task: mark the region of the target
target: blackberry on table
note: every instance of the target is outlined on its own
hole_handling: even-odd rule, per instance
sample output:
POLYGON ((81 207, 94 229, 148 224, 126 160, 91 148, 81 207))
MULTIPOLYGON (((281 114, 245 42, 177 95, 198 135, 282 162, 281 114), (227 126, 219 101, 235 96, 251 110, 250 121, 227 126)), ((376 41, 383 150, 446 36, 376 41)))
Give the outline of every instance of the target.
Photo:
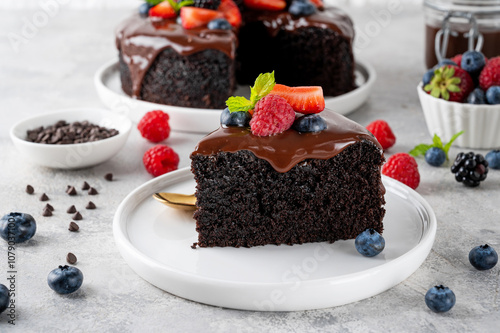
POLYGON ((485 180, 487 176, 488 170, 488 163, 485 159, 481 154, 475 154, 472 152, 466 153, 461 152, 457 156, 450 170, 455 174, 455 179, 459 182, 463 182, 467 186, 471 187, 475 187, 479 185, 481 181, 485 180))
POLYGON ((221 0, 194 0, 194 2, 193 6, 195 7, 209 9, 216 10, 219 6, 221 2, 221 0))

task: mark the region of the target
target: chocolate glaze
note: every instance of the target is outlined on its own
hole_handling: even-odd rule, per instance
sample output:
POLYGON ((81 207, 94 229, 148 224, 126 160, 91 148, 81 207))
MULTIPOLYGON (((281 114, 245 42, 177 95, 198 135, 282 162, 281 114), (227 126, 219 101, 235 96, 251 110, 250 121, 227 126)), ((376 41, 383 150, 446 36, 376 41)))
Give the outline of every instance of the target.
POLYGON ((319 159, 330 159, 352 144, 365 140, 370 141, 376 145, 382 154, 382 147, 369 131, 360 125, 326 108, 320 115, 327 121, 327 129, 318 133, 300 133, 292 129, 277 135, 265 137, 259 137, 252 134, 249 128, 235 127, 221 127, 201 140, 193 152, 192 156, 197 154, 210 155, 220 152, 235 152, 241 150, 247 150, 251 152, 257 157, 268 161, 277 172, 283 173, 288 171, 303 160, 314 158, 319 159))
POLYGON ((133 97, 137 98, 140 94, 143 79, 145 74, 160 52, 169 47, 173 49, 178 53, 182 55, 189 55, 207 49, 215 49, 224 53, 234 60, 237 41, 233 31, 223 30, 210 30, 206 28, 201 28, 185 30, 173 20, 158 20, 154 21, 149 18, 142 18, 137 14, 127 19, 120 24, 116 31, 116 46, 121 53, 130 70, 132 82, 133 97))
POLYGON ((340 9, 333 7, 328 7, 318 11, 310 16, 295 16, 286 11, 252 11, 254 10, 245 11, 243 15, 243 21, 249 23, 257 21, 262 21, 271 36, 276 36, 280 30, 294 31, 299 28, 308 27, 317 27, 325 29, 330 29, 347 38, 354 39, 354 30, 352 20, 340 9))

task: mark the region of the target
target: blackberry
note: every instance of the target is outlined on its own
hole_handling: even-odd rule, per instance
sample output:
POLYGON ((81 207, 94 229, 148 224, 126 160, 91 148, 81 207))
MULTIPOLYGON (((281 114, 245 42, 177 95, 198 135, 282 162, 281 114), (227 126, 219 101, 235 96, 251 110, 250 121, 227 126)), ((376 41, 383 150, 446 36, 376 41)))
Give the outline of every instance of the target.
POLYGON ((219 6, 221 2, 221 0, 194 0, 194 2, 193 6, 195 7, 209 9, 216 10, 219 6))
POLYGON ((472 152, 466 153, 461 152, 457 156, 450 170, 455 174, 455 179, 459 182, 463 182, 467 186, 471 187, 475 187, 479 185, 481 181, 485 180, 487 176, 488 170, 488 163, 485 159, 481 154, 475 154, 472 152))

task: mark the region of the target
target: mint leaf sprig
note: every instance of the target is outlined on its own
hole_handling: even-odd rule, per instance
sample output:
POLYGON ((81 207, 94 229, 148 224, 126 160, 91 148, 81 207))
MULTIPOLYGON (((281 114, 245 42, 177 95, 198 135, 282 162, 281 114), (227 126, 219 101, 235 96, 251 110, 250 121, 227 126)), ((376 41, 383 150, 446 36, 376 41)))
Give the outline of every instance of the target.
POLYGON ((452 144, 458 137, 464 133, 464 131, 460 131, 451 137, 450 141, 443 146, 443 143, 440 137, 436 134, 434 134, 433 140, 433 144, 420 144, 414 147, 409 153, 411 155, 415 157, 419 156, 420 155, 425 155, 426 152, 431 148, 436 147, 441 149, 445 152, 446 160, 448 160, 448 152, 452 144))
POLYGON ((240 96, 234 96, 230 97, 226 102, 227 108, 228 106, 230 112, 236 112, 243 111, 247 112, 254 109, 256 103, 261 99, 270 93, 276 84, 274 75, 274 71, 269 73, 260 74, 255 81, 254 86, 250 87, 251 91, 250 100, 244 97, 240 96))

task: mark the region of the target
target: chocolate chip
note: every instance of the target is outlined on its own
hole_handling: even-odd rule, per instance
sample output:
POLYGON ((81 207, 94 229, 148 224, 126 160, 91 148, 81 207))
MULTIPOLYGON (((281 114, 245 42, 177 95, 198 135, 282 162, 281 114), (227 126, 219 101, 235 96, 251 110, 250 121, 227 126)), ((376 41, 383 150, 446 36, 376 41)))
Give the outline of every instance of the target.
POLYGON ((72 221, 73 222, 70 222, 68 230, 72 232, 75 232, 79 230, 79 227, 77 223, 76 225, 76 223, 72 221))
POLYGON ((105 180, 110 181, 114 180, 113 179, 113 175, 112 173, 108 173, 104 176, 105 180))
POLYGON ((91 195, 97 195, 98 193, 98 192, 95 188, 91 187, 90 187, 88 191, 88 194, 91 195))
POLYGON ((34 189, 31 185, 27 185, 26 188, 26 193, 30 194, 30 195, 34 193, 34 189))
POLYGON ((77 262, 77 258, 73 253, 69 252, 66 257, 66 261, 70 264, 73 265, 77 262))
POLYGON ((45 208, 42 213, 43 216, 46 217, 52 216, 52 211, 49 209, 47 209, 45 208))
POLYGON ((42 201, 48 201, 49 199, 49 197, 44 193, 40 196, 39 200, 42 201))
POLYGON ((72 218, 75 220, 82 220, 82 215, 78 212, 76 212, 73 216, 72 218))
POLYGON ((77 192, 74 186, 70 186, 67 190, 68 191, 66 191, 68 195, 72 196, 77 195, 77 192))
POLYGON ((45 207, 44 206, 44 210, 47 209, 45 210, 50 210, 51 212, 54 211, 54 207, 48 203, 47 203, 45 207))
POLYGON ((82 190, 87 190, 91 187, 90 186, 85 180, 82 186, 82 190))
POLYGON ((91 201, 90 200, 86 207, 86 209, 93 210, 91 209, 96 209, 96 205, 91 201))
POLYGON ((66 212, 70 214, 72 214, 76 212, 77 211, 74 205, 73 205, 69 207, 66 212))

